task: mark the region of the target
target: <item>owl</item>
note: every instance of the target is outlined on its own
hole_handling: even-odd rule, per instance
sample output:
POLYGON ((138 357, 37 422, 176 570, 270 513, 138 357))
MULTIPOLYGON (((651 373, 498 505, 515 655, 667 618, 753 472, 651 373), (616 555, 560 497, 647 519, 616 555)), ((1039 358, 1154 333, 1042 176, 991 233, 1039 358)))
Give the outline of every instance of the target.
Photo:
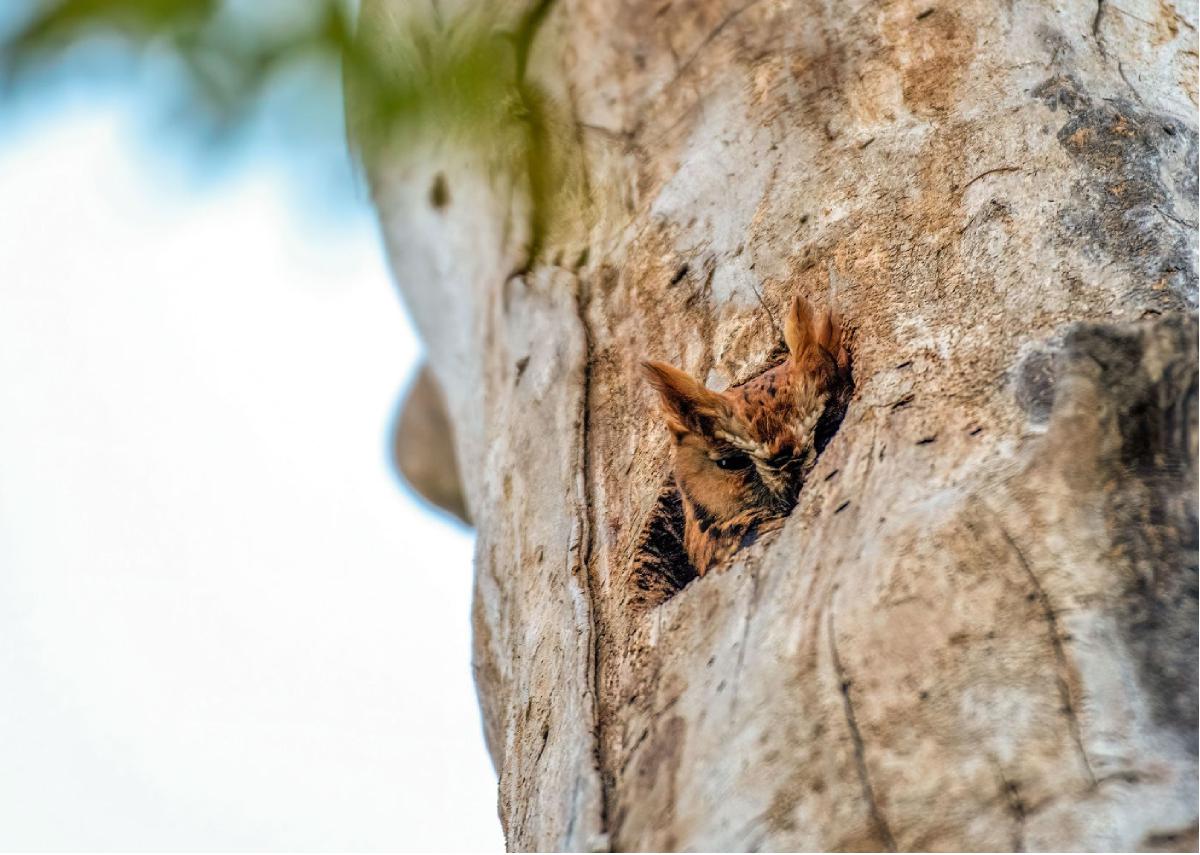
POLYGON ((844 414, 851 390, 850 359, 841 320, 833 308, 816 313, 807 300, 798 296, 792 301, 783 332, 789 353, 785 361, 724 392, 714 392, 683 371, 662 362, 648 361, 641 363, 647 380, 659 394, 663 419, 673 438, 674 464, 673 479, 683 517, 682 544, 696 574, 702 576, 744 546, 754 541, 762 530, 786 517, 795 505, 801 487, 844 414))

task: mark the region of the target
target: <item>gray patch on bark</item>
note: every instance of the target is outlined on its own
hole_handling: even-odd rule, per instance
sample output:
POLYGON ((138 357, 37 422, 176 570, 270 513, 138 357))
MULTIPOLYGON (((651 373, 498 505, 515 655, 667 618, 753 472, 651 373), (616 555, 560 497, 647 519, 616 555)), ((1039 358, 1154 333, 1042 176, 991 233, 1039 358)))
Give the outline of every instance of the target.
POLYGON ((1048 347, 1039 345, 1027 353, 1017 366, 1014 393, 1016 401, 1032 422, 1040 425, 1048 422, 1055 398, 1056 351, 1048 347))
POLYGON ((1031 93, 1054 111, 1061 107, 1068 117, 1057 133, 1057 140, 1082 170, 1082 176, 1072 188, 1072 203, 1065 206, 1059 224, 1064 240, 1082 249, 1086 255, 1135 275, 1147 282, 1145 297, 1150 303, 1162 303, 1158 295, 1165 288, 1188 307, 1197 306, 1197 274, 1194 262, 1197 251, 1197 131, 1177 118, 1147 111, 1123 99, 1093 99, 1072 76, 1066 75, 1048 79, 1031 93))
POLYGON ((1197 325, 1195 317, 1174 315, 1148 326, 1122 327, 1083 324, 1067 336, 1065 358, 1068 363, 1090 362, 1100 367, 1096 383, 1119 430, 1121 443, 1106 467, 1110 478, 1105 514, 1112 544, 1130 578, 1120 595, 1117 616, 1124 642, 1142 665, 1138 672, 1157 723, 1177 730, 1193 756, 1197 751, 1198 654, 1197 471, 1197 325))

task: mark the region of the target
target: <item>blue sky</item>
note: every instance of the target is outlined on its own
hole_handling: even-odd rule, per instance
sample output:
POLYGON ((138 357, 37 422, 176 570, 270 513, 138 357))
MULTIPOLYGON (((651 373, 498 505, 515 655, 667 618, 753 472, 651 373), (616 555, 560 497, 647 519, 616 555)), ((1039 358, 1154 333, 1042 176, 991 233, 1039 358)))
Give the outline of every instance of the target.
POLYGON ((420 348, 388 277, 373 221, 346 163, 328 173, 316 164, 345 156, 328 146, 310 162, 262 144, 220 165, 190 163, 157 114, 107 88, 74 87, 25 98, 0 120, 0 598, 0 728, 6 747, 0 770, 0 849, 379 850, 501 849, 494 776, 484 749, 470 667, 471 536, 429 513, 396 483, 387 463, 387 429, 399 395, 414 369, 420 348))

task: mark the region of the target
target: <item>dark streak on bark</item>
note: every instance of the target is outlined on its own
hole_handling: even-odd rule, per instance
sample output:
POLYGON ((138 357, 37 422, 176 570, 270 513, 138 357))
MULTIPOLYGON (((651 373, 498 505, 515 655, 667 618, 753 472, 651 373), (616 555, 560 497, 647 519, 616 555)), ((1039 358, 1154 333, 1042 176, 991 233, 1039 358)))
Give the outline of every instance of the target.
POLYGON ((1009 812, 1013 819, 1014 826, 1011 844, 1013 852, 1025 852, 1024 830, 1027 816, 1027 811, 1020 797, 1017 785, 1007 779, 998 761, 993 759, 994 766, 1000 793, 1005 800, 1009 812))
POLYGON ((1055 612, 1047 594, 1018 545, 997 517, 996 522, 998 531, 1012 550, 1032 585, 1045 620, 1057 667, 1056 681, 1065 718, 1072 738, 1091 786, 1096 786, 1097 780, 1083 742, 1080 723, 1073 699, 1068 679, 1069 667, 1055 612))
POLYGON ((1015 166, 1003 166, 987 170, 974 177, 963 185, 963 191, 979 180, 991 174, 1011 172, 1020 171, 1020 168, 1015 166))
POLYGON ((865 800, 877 834, 891 853, 897 851, 895 839, 877 801, 866 764, 864 743, 859 729, 850 692, 851 682, 848 678, 838 652, 834 621, 836 596, 831 594, 828 615, 828 640, 834 667, 843 701, 844 716, 852 739, 856 768, 865 800))
POLYGON ((626 757, 620 768, 620 773, 622 777, 635 756, 638 748, 644 743, 650 732, 650 728, 645 728, 626 753, 626 757))
POLYGON ((538 766, 548 744, 549 730, 549 720, 543 723, 543 726, 541 736, 542 742, 533 764, 534 768, 538 766))

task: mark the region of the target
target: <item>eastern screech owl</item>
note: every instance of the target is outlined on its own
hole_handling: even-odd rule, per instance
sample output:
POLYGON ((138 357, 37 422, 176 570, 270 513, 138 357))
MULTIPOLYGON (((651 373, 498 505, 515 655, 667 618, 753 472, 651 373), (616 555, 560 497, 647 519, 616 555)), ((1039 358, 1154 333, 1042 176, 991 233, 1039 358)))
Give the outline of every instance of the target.
POLYGON ((841 419, 851 391, 850 362, 840 319, 832 308, 817 315, 805 299, 798 296, 792 302, 784 330, 789 354, 785 361, 743 384, 715 393, 684 372, 665 363, 649 361, 642 363, 648 382, 659 392, 666 424, 674 438, 674 479, 684 514, 683 546, 697 574, 702 575, 750 541, 768 524, 783 519, 795 505, 800 488, 841 419))

